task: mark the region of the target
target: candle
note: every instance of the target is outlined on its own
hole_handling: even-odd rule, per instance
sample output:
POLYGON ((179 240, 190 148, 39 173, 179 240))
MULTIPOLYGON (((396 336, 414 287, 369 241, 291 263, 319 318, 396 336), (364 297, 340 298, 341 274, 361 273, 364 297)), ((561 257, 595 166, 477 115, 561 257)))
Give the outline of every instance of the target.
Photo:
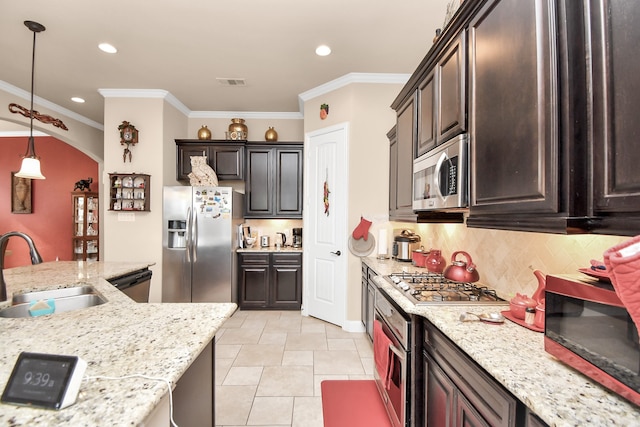
POLYGON ((378 255, 386 255, 387 253, 387 230, 385 229, 380 229, 379 231, 378 246, 378 255))

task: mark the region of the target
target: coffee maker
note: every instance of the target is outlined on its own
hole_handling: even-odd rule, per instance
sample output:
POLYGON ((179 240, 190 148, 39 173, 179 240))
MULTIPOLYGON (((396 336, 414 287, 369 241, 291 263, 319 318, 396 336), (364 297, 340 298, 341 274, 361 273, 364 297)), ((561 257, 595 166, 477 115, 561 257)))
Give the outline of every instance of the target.
POLYGON ((293 237, 292 247, 297 248, 301 248, 302 246, 302 228, 293 228, 292 231, 292 239, 293 237))

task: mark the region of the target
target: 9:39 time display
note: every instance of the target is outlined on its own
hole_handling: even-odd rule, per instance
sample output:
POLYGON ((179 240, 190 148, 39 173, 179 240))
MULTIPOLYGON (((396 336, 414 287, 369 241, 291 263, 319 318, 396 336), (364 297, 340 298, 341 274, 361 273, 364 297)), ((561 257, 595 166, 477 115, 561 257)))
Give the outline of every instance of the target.
POLYGON ((52 379, 50 374, 45 372, 39 372, 25 371, 23 379, 23 385, 27 386, 42 387, 53 387, 55 381, 52 379))

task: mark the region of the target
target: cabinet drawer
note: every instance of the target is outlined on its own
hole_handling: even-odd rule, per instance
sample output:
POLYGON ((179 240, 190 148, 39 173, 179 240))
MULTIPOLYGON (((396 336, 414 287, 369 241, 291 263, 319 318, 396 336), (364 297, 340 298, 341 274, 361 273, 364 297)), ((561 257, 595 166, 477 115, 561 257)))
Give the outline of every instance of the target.
POLYGON ((368 271, 368 279, 369 283, 375 284, 374 279, 374 278, 378 276, 378 275, 374 270, 370 269, 368 271))
POLYGON ((515 425, 517 403, 516 399, 505 390, 491 377, 487 374, 471 359, 460 350, 443 334, 433 326, 429 325, 425 329, 424 339, 425 343, 425 349, 429 352, 460 390, 465 397, 482 416, 486 420, 493 426, 506 426, 515 425))
POLYGON ((264 254, 260 253, 239 253, 239 263, 243 265, 254 264, 260 264, 269 265, 269 253, 264 254))
POLYGON ((302 261, 302 254, 298 253, 272 253, 272 261, 273 265, 301 265, 302 261))

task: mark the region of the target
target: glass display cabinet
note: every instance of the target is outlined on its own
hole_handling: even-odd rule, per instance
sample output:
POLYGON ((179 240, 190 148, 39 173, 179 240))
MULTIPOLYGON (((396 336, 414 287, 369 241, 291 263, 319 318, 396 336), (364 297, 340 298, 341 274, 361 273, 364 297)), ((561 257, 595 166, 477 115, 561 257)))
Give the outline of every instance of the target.
POLYGON ((72 193, 73 218, 72 259, 79 261, 99 261, 99 200, 98 193, 76 191, 72 193))

